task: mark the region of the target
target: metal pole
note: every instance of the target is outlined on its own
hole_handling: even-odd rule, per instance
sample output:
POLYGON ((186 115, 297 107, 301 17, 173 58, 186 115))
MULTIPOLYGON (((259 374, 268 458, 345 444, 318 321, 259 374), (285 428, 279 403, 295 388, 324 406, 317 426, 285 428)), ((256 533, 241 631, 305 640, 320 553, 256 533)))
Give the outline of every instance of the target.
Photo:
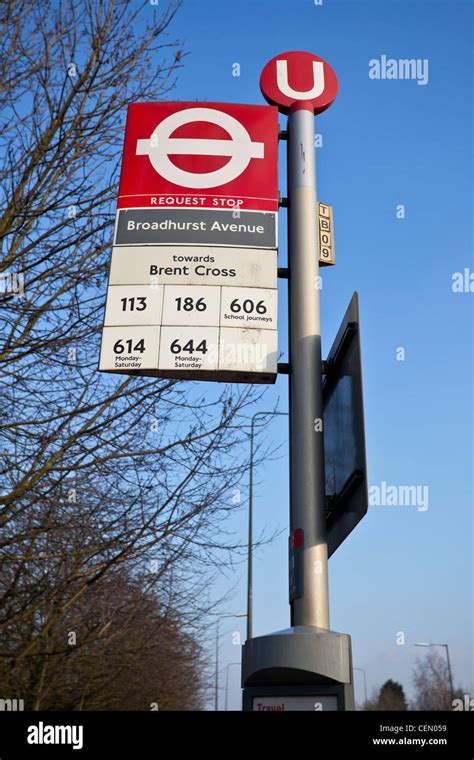
POLYGON ((220 616, 217 620, 216 625, 215 657, 215 700, 214 698, 215 711, 218 711, 218 693, 219 685, 218 687, 219 665, 219 638, 220 640, 219 628, 220 620, 232 618, 236 618, 247 617, 247 613, 239 613, 235 614, 229 614, 220 616))
POLYGON ((240 665, 240 662, 232 662, 227 664, 226 669, 226 677, 225 698, 225 711, 229 710, 228 709, 228 688, 229 672, 229 668, 234 665, 240 665))
POLYGON ((294 600, 292 606, 292 625, 306 625, 329 629, 328 562, 325 505, 323 430, 315 431, 323 417, 322 392, 319 281, 319 236, 317 226, 316 163, 314 142, 315 126, 313 107, 309 102, 300 101, 291 108, 288 119, 289 277, 290 373, 290 492, 291 529, 303 529, 303 596, 294 600))
POLYGON ((247 594, 247 640, 252 639, 253 609, 253 454, 254 434, 255 420, 260 416, 287 416, 289 413, 275 412, 267 412, 261 411, 254 414, 251 419, 250 450, 249 477, 249 504, 248 527, 248 571, 247 594))
POLYGON ((451 695, 451 703, 453 703, 454 697, 454 690, 452 673, 449 652, 449 648, 447 644, 444 644, 445 650, 446 648, 447 661, 449 678, 451 695))
POLYGON ((218 617, 216 627, 216 635, 215 658, 215 711, 218 711, 218 680, 219 658, 219 624, 220 620, 218 617))
POLYGON ((259 414, 252 416, 251 425, 250 467, 249 480, 249 504, 248 527, 248 573, 247 596, 247 640, 252 639, 253 590, 253 452, 254 430, 255 417, 259 414))

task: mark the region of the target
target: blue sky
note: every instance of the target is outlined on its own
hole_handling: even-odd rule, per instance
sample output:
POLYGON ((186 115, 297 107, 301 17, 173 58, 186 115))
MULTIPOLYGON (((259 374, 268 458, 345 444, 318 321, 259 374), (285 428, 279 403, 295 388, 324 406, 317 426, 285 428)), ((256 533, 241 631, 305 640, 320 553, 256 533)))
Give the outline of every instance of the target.
MULTIPOLYGON (((412 645, 419 640, 449 643, 455 680, 471 689, 474 682, 472 671, 472 313, 473 293, 453 293, 452 273, 472 269, 472 111, 471 2, 433 0, 326 0, 319 6, 312 0, 256 0, 233 2, 186 0, 170 32, 182 37, 187 53, 174 95, 179 100, 263 103, 258 80, 264 64, 277 53, 297 49, 313 52, 331 63, 339 78, 339 95, 330 109, 317 118, 315 130, 323 136, 323 147, 317 150, 319 199, 334 205, 337 266, 323 271, 322 309, 323 353, 327 353, 353 291, 358 289, 360 302, 369 485, 427 485, 430 505, 422 512, 413 507, 370 507, 367 515, 330 561, 331 628, 352 635, 354 666, 366 669, 369 693, 389 677, 400 681, 410 695, 413 661, 427 652, 412 645), (369 79, 370 59, 428 59, 428 84, 411 81, 369 79), (240 63, 241 77, 232 76, 232 64, 240 63), (395 216, 400 203, 405 207, 405 219, 395 216), (397 348, 405 349, 405 361, 397 361, 397 348), (405 634, 405 645, 396 644, 399 632, 405 634)), ((283 416, 272 421, 269 436, 282 446, 282 459, 259 467, 255 503, 256 531, 282 529, 282 537, 258 551, 255 564, 254 635, 260 635, 289 626, 287 595, 287 421, 283 416)), ((226 664, 240 659, 240 648, 232 642, 231 632, 245 629, 245 620, 222 623, 221 682, 224 686, 226 664)), ((245 565, 222 578, 216 593, 237 584, 228 611, 245 612, 245 565)), ((279 397, 281 411, 287 410, 287 377, 281 376, 260 408, 270 410, 279 397)), ((280 281, 279 345, 286 352, 286 282, 280 281)), ((239 668, 231 667, 229 708, 239 709, 239 668)), ((280 266, 286 263, 286 211, 280 210, 280 266)), ((235 529, 245 538, 246 509, 235 514, 235 529)), ((286 194, 284 147, 281 143, 280 192, 286 194)), ((356 698, 363 699, 361 674, 356 672, 356 698)))

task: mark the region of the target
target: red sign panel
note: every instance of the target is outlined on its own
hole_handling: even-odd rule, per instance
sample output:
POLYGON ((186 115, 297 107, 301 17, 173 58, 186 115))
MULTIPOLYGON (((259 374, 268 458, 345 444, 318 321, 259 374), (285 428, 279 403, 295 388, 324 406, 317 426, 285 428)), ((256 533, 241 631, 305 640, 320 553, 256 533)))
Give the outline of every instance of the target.
POLYGON ((278 144, 278 115, 276 107, 234 104, 182 102, 132 103, 128 109, 118 206, 122 208, 150 207, 157 208, 187 207, 196 208, 249 209, 267 211, 278 211, 278 181, 277 166, 278 144))
POLYGON ((300 104, 317 114, 327 109, 335 99, 338 91, 338 82, 336 74, 329 64, 321 58, 311 53, 299 51, 290 51, 276 56, 267 63, 262 72, 260 80, 261 91, 267 101, 278 106, 281 113, 288 113, 290 108, 300 104))

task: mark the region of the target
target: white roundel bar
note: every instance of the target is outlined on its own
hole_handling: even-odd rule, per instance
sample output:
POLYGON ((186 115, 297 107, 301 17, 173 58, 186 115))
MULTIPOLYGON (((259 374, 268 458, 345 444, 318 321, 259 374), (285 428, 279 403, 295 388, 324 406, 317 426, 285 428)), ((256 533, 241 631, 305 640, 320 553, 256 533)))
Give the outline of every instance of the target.
POLYGON ((216 187, 233 181, 246 169, 252 158, 264 158, 264 143, 252 141, 249 134, 242 124, 233 117, 216 109, 202 107, 186 109, 172 114, 157 125, 150 138, 137 140, 136 155, 148 155, 151 163, 156 172, 169 181, 181 186, 198 189, 216 187), (230 161, 224 166, 211 172, 197 173, 185 170, 174 165, 168 155, 197 155, 230 156, 230 161), (175 138, 169 137, 178 127, 197 122, 208 122, 224 128, 232 139, 228 140, 183 138, 175 138))

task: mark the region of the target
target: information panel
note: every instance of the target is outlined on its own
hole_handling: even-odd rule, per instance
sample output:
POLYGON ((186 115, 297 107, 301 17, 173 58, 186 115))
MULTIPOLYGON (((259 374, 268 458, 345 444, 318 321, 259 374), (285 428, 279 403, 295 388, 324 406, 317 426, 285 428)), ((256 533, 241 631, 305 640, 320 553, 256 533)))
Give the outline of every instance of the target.
POLYGON ((277 175, 278 130, 277 109, 270 106, 251 106, 232 104, 148 103, 130 105, 127 121, 117 217, 111 262, 99 368, 104 372, 237 382, 273 383, 276 379, 278 354, 277 325, 277 222, 278 200, 277 175))
POLYGON ((153 287, 162 284, 191 285, 220 285, 227 286, 277 288, 277 256, 276 251, 261 252, 254 249, 201 248, 150 246, 137 250, 133 247, 118 247, 113 249, 109 279, 109 285, 149 285, 153 287))

